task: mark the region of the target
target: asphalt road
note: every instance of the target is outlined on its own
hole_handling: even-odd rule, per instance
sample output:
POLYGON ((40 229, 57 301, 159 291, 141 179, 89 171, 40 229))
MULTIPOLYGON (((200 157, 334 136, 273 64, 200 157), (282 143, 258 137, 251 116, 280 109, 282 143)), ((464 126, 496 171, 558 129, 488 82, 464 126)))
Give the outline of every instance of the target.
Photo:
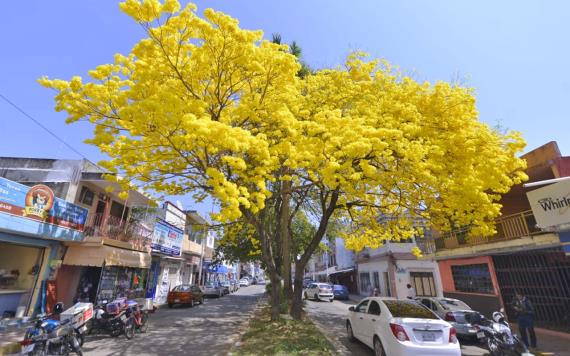
POLYGON ((84 354, 89 356, 110 355, 207 355, 211 356, 227 354, 232 345, 232 337, 237 332, 240 325, 245 320, 264 290, 264 286, 251 286, 242 288, 237 292, 218 299, 206 299, 204 304, 193 307, 176 307, 172 309, 165 307, 150 315, 148 331, 144 334, 136 334, 132 340, 128 340, 123 336, 112 338, 107 335, 88 336, 83 347, 84 354))
MULTIPOLYGON (((349 307, 356 304, 351 301, 340 301, 336 300, 332 302, 319 302, 308 300, 305 305, 305 309, 311 318, 315 320, 325 328, 329 337, 342 343, 350 351, 351 355, 358 356, 368 356, 372 355, 372 350, 360 342, 350 342, 346 336, 345 323, 349 307)), ((480 348, 475 345, 469 345, 463 342, 461 343, 462 355, 475 356, 480 356, 489 353, 484 349, 480 348)))

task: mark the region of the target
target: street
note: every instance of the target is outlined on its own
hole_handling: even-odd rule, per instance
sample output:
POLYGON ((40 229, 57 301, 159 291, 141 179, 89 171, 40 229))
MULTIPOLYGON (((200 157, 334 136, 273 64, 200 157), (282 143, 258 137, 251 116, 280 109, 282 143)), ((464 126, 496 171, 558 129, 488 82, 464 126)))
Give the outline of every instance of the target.
POLYGON ((186 307, 177 307, 170 309, 165 306, 150 316, 148 332, 144 334, 136 334, 132 340, 128 340, 123 336, 112 338, 106 335, 87 336, 83 349, 85 355, 183 355, 187 354, 198 355, 226 355, 232 345, 232 337, 237 331, 241 324, 245 320, 264 290, 263 284, 239 289, 237 292, 218 299, 205 299, 204 305, 198 305, 192 308, 186 307))
MULTIPOLYGON (((371 350, 361 342, 350 342, 347 337, 345 327, 345 323, 347 312, 349 307, 356 304, 352 301, 342 301, 336 300, 332 303, 326 302, 318 302, 307 300, 305 305, 305 309, 309 316, 325 327, 328 336, 339 341, 350 350, 351 355, 360 356, 367 356, 371 355, 371 350)), ((488 353, 486 350, 473 345, 468 345, 461 342, 462 355, 475 356, 484 355, 488 353)))

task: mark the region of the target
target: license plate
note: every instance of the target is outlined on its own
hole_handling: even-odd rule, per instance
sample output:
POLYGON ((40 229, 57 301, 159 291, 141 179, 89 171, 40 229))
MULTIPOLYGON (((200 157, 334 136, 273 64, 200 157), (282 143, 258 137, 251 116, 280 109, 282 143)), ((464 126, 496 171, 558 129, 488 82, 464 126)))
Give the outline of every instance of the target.
POLYGON ((423 332, 425 333, 422 333, 422 341, 427 342, 432 342, 436 340, 435 334, 427 332, 423 332))
POLYGON ((35 344, 31 343, 33 344, 28 345, 23 348, 21 352, 22 354, 26 354, 32 352, 34 349, 35 344))
POLYGON ((176 303, 180 302, 180 299, 175 299, 174 302, 176 303))
POLYGON ((484 332, 478 332, 477 335, 478 338, 484 338, 485 336, 484 332))

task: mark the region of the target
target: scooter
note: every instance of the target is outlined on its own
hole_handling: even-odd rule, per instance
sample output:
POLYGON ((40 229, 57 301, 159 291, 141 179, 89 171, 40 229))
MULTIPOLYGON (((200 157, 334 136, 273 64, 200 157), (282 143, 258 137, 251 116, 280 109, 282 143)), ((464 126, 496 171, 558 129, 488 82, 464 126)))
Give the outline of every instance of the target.
POLYGON ((121 298, 109 303, 106 299, 95 307, 93 321, 89 329, 89 334, 105 332, 108 333, 113 337, 117 337, 123 333, 124 333, 127 339, 131 339, 134 337, 135 321, 133 315, 133 309, 126 304, 125 298, 121 298))
POLYGON ((33 327, 27 328, 24 339, 20 343, 22 347, 21 355, 68 355, 70 352, 74 352, 78 355, 83 356, 81 346, 74 327, 69 319, 61 322, 50 318, 63 312, 63 303, 57 303, 54 308, 54 314, 47 316, 40 316, 36 321, 33 327))
POLYGON ((481 341, 486 344, 491 356, 534 356, 518 336, 512 332, 503 313, 504 309, 493 313, 492 320, 481 318, 478 322, 474 323, 479 331, 478 336, 482 336, 481 341))

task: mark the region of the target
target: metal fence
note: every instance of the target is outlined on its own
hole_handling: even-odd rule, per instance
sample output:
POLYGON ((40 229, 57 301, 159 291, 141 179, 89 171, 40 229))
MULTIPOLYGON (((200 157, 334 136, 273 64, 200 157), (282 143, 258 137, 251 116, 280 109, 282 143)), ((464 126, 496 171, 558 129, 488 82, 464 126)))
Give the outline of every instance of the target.
POLYGON ((85 235, 90 236, 101 237, 121 241, 128 242, 136 248, 142 248, 144 249, 150 247, 153 230, 137 220, 131 219, 128 220, 109 215, 105 216, 104 214, 91 214, 88 218, 85 230, 85 235))

